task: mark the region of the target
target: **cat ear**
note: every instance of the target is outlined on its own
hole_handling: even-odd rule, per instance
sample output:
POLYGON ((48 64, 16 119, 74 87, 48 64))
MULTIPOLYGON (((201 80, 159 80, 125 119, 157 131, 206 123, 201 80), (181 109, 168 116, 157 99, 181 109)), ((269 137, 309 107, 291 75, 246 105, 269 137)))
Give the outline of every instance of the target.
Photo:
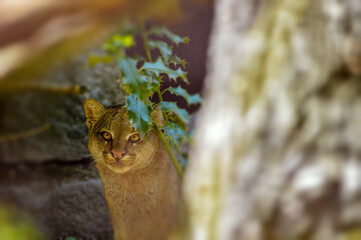
POLYGON ((163 116, 162 110, 158 107, 156 107, 151 114, 151 116, 153 120, 156 124, 156 125, 160 127, 163 126, 164 126, 165 122, 163 116))
POLYGON ((102 116, 104 112, 104 108, 100 103, 93 99, 87 99, 84 104, 84 108, 86 119, 86 124, 88 128, 88 129, 102 116))

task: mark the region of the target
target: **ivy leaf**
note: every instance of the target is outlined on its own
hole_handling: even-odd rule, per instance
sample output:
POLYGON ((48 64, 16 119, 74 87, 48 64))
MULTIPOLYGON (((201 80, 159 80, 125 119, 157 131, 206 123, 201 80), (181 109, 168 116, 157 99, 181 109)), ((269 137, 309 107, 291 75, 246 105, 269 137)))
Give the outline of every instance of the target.
POLYGON ((123 77, 124 77, 124 86, 125 90, 128 95, 133 93, 140 97, 143 100, 149 97, 151 93, 148 87, 149 82, 146 77, 142 73, 138 71, 137 66, 136 68, 137 61, 134 60, 130 58, 123 58, 119 60, 119 65, 118 65, 123 77))
POLYGON ((179 144, 184 142, 188 142, 190 137, 189 133, 187 133, 183 127, 173 122, 167 121, 166 126, 163 127, 165 131, 166 130, 167 135, 171 137, 179 144))
POLYGON ((99 56, 93 55, 88 58, 88 64, 91 68, 92 67, 97 64, 100 63, 109 63, 113 61, 113 58, 112 57, 108 55, 104 56, 99 56))
POLYGON ((114 35, 103 44, 103 49, 107 51, 112 53, 116 53, 117 49, 122 48, 129 48, 133 46, 134 46, 135 43, 134 38, 132 34, 127 34, 125 35, 114 35))
POLYGON ((180 65, 185 68, 185 67, 187 63, 185 59, 182 59, 175 55, 172 55, 170 58, 169 56, 168 63, 173 63, 175 65, 180 65))
POLYGON ((172 47, 168 45, 168 44, 162 41, 149 41, 149 46, 153 49, 158 48, 161 54, 165 61, 168 61, 172 54, 172 47))
POLYGON ((151 78, 149 85, 148 84, 148 89, 151 91, 149 92, 156 93, 159 88, 160 90, 160 88, 162 81, 162 76, 150 76, 150 80, 151 78))
POLYGON ((183 168, 184 167, 187 165, 188 160, 186 156, 183 155, 185 154, 179 153, 178 156, 178 160, 183 168))
POLYGON ((146 135, 148 133, 152 126, 152 121, 151 121, 149 108, 134 94, 130 94, 127 98, 127 102, 126 106, 128 110, 128 114, 129 120, 133 127, 139 132, 142 137, 146 135))
POLYGON ((168 120, 177 124, 181 126, 182 126, 183 129, 186 129, 187 128, 186 123, 188 123, 184 121, 173 112, 169 112, 167 115, 168 120))
POLYGON ((154 35, 159 36, 165 36, 169 39, 174 43, 177 45, 180 43, 183 43, 188 44, 190 40, 188 39, 190 38, 186 37, 183 38, 169 31, 168 29, 164 28, 152 28, 149 32, 154 35))
POLYGON ((167 140, 175 151, 176 151, 178 160, 181 164, 183 166, 185 166, 187 161, 185 155, 184 157, 180 150, 180 146, 188 142, 190 142, 192 134, 191 132, 187 132, 183 127, 175 123, 168 121, 167 121, 166 125, 161 128, 164 130, 165 136, 167 140))
POLYGON ((188 112, 186 110, 182 109, 181 109, 177 106, 175 102, 161 102, 157 105, 162 109, 160 110, 167 112, 171 112, 175 114, 176 116, 180 118, 180 120, 184 122, 184 123, 188 122, 189 118, 188 112))
POLYGON ((190 105, 201 103, 202 100, 199 94, 190 95, 187 91, 180 86, 176 87, 178 88, 171 87, 166 90, 168 90, 173 94, 183 97, 187 102, 189 106, 190 105))
POLYGON ((137 61, 138 63, 140 61, 144 61, 146 59, 144 57, 136 53, 134 54, 129 58, 131 58, 137 61))
POLYGON ((149 71, 154 73, 158 76, 160 76, 161 73, 167 74, 170 79, 174 79, 175 80, 179 77, 186 82, 187 82, 186 73, 179 68, 176 70, 174 70, 165 65, 161 59, 162 58, 157 58, 159 59, 155 62, 146 62, 141 68, 141 70, 144 70, 149 71))

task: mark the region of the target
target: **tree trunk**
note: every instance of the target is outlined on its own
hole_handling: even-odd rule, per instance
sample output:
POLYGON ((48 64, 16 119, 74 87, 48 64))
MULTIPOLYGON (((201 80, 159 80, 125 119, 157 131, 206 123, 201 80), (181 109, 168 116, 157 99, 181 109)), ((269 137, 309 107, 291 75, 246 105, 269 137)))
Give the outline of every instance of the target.
POLYGON ((253 0, 216 0, 214 21, 210 44, 204 103, 196 127, 196 137, 185 184, 186 199, 189 207, 191 227, 189 231, 191 238, 199 240, 228 239, 256 240, 261 239, 278 239, 282 240, 309 239, 331 240, 336 239, 361 239, 361 33, 361 1, 357 0, 253 0))

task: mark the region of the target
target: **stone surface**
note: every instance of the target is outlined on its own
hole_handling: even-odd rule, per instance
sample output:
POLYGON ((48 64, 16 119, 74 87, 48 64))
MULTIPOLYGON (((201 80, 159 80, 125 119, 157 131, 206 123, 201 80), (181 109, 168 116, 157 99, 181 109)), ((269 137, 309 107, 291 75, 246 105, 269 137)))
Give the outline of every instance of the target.
POLYGON ((27 212, 37 224, 40 230, 50 239, 63 239, 70 236, 80 239, 112 239, 112 228, 103 192, 101 181, 93 164, 89 160, 77 161, 79 162, 67 163, 60 162, 54 163, 30 164, 1 164, 0 169, 0 202, 9 204, 9 203, 21 211, 27 212))
POLYGON ((124 104, 123 91, 118 81, 119 73, 115 66, 98 64, 93 67, 88 67, 87 60, 89 55, 85 55, 77 58, 42 79, 37 79, 34 84, 42 86, 48 86, 52 87, 61 86, 72 86, 79 85, 86 89, 86 93, 76 94, 67 94, 42 91, 24 91, 0 96, 0 113, 1 117, 0 124, 0 135, 7 135, 26 131, 43 125, 48 123, 52 128, 39 134, 14 141, 9 141, 4 143, 0 143, 0 161, 9 163, 22 162, 40 162, 52 160, 71 161, 78 160, 89 156, 86 144, 87 140, 87 130, 85 124, 85 118, 83 108, 83 103, 85 99, 90 97, 96 99, 106 106, 124 104))
POLYGON ((105 106, 124 104, 124 93, 118 81, 119 75, 115 65, 98 64, 93 67, 88 66, 87 61, 89 54, 77 57, 65 65, 58 66, 56 70, 51 70, 51 74, 29 83, 34 86, 41 86, 40 90, 24 91, 15 91, 11 93, 0 92, 0 136, 22 133, 48 123, 52 127, 45 132, 13 141, 0 142, 0 202, 10 203, 16 208, 29 214, 37 224, 39 229, 50 239, 64 239, 70 236, 79 239, 112 239, 113 232, 103 192, 102 184, 94 165, 91 161, 87 146, 87 131, 82 103, 88 98, 95 98, 105 106), (77 84, 87 91, 78 94, 60 93, 57 89, 76 86, 77 84))
POLYGON ((55 190, 46 201, 42 210, 45 213, 43 225, 47 228, 45 230, 51 238, 72 236, 78 239, 82 238, 89 239, 110 239, 112 236, 112 228, 103 192, 103 188, 100 180, 98 178, 97 180, 93 180, 66 185, 55 190))

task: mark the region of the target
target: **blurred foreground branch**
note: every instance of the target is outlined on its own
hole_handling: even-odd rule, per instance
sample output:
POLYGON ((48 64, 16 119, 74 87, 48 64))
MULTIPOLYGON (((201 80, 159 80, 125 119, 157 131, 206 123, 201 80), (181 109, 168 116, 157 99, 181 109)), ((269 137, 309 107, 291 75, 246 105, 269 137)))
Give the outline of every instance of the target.
POLYGON ((359 51, 349 50, 361 47, 361 2, 350 0, 339 1, 281 0, 259 1, 233 0, 215 0, 215 18, 209 51, 209 71, 206 80, 205 98, 196 127, 196 143, 191 158, 186 179, 186 198, 190 208, 190 239, 205 240, 227 240, 231 239, 254 240, 309 240, 361 239, 361 127, 361 81, 360 74, 361 64, 359 51))
POLYGON ((44 1, 40 0, 28 1, 22 0, 15 1, 4 1, 0 2, 0 79, 9 78, 16 79, 20 76, 26 76, 30 73, 45 70, 53 60, 70 56, 100 41, 104 40, 117 24, 122 20, 136 17, 140 15, 144 17, 175 19, 177 15, 177 0, 115 0, 99 1, 95 0, 79 1, 63 0, 65 1, 49 0, 44 1), (18 72, 14 75, 15 69, 18 72), (12 72, 13 76, 9 76, 12 72))

